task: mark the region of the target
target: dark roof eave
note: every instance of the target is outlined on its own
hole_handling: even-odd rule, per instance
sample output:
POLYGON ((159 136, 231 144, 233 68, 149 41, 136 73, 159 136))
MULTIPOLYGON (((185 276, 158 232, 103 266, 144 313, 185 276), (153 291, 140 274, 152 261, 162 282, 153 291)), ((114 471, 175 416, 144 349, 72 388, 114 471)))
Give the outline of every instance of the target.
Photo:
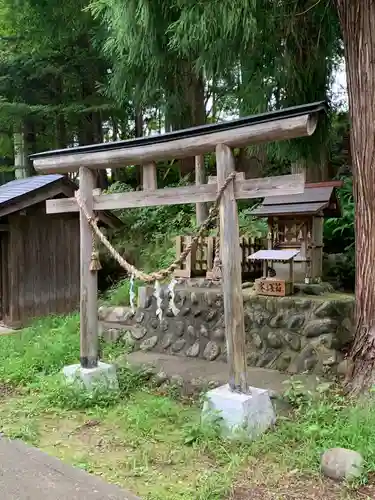
MULTIPOLYGON (((0 209, 2 209, 18 203, 24 199, 26 199, 31 196, 31 195, 37 191, 41 192, 45 191, 48 192, 51 188, 53 185, 61 183, 61 179, 57 179, 47 184, 39 187, 35 190, 33 191, 29 191, 25 193, 22 193, 14 197, 0 203, 0 209)), ((34 204, 32 203, 29 205, 31 206, 34 204)))
POLYGON ((271 213, 269 212, 265 213, 261 212, 252 212, 251 215, 255 217, 268 217, 289 216, 297 216, 312 215, 316 215, 319 213, 319 209, 318 211, 309 211, 301 212, 303 211, 289 212, 278 212, 276 211, 271 213))
MULTIPOLYGON (((306 208, 306 210, 301 210, 300 208, 303 203, 299 203, 294 212, 293 209, 293 204, 288 204, 288 210, 280 210, 281 205, 266 205, 268 208, 268 210, 262 211, 263 206, 260 206, 252 212, 252 215, 259 217, 264 217, 285 216, 289 215, 291 216, 296 215, 300 216, 307 215, 316 215, 323 211, 323 213, 330 203, 321 203, 319 207, 313 208, 306 208), (272 212, 272 207, 274 209, 272 212)), ((308 205, 306 202, 306 206, 308 205)))
POLYGON ((102 223, 112 228, 113 229, 118 229, 124 225, 122 221, 111 212, 107 211, 99 211, 98 210, 97 215, 102 223))
POLYGON ((227 122, 203 125, 175 131, 159 135, 113 142, 81 146, 37 153, 30 156, 32 160, 60 155, 87 153, 92 153, 102 151, 107 151, 156 144, 196 136, 248 126, 253 124, 270 122, 284 118, 288 118, 327 111, 327 104, 323 101, 308 104, 251 116, 227 122))
MULTIPOLYGON (((14 205, 27 198, 37 191, 41 192, 45 191, 47 195, 52 186, 62 184, 66 186, 74 191, 78 189, 78 187, 76 183, 64 175, 62 178, 53 181, 43 186, 39 187, 34 191, 27 192, 19 195, 4 202, 0 203, 0 210, 6 207, 10 207, 14 205)), ((99 211, 98 214, 99 220, 105 225, 115 229, 122 227, 123 225, 122 221, 111 212, 107 211, 99 211)), ((7 215, 15 212, 19 209, 15 206, 14 212, 8 212, 7 215)), ((61 194, 65 193, 62 189, 61 194)), ((30 203, 31 207, 34 203, 30 203)), ((46 200, 49 198, 46 196, 46 200)))
POLYGON ((341 211, 339 207, 334 210, 329 209, 328 204, 316 210, 305 210, 307 211, 296 210, 295 212, 291 211, 278 211, 275 205, 275 212, 262 212, 259 208, 259 211, 255 210, 250 214, 255 217, 265 218, 269 217, 304 216, 311 216, 313 215, 318 216, 323 211, 323 218, 338 218, 342 216, 341 211))

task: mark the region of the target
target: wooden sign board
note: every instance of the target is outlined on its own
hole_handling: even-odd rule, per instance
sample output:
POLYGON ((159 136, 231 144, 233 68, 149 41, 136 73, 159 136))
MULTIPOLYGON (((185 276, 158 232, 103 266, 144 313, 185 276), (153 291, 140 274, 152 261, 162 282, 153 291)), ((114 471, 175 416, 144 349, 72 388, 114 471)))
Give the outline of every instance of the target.
POLYGON ((256 293, 260 295, 271 296, 277 296, 282 297, 287 295, 291 295, 293 292, 293 284, 292 282, 279 279, 260 278, 255 280, 256 293))

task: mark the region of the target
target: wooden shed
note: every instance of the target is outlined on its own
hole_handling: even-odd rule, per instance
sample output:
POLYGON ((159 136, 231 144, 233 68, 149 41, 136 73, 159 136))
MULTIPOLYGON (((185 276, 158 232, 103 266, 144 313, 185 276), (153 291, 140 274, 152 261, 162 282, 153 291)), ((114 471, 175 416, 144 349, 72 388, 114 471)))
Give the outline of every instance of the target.
MULTIPOLYGON (((262 204, 251 213, 256 216, 268 218, 268 249, 298 249, 300 254, 293 260, 296 264, 296 281, 320 282, 322 275, 323 245, 323 220, 327 217, 341 217, 340 206, 335 189, 343 184, 339 181, 311 183, 305 185, 304 193, 291 196, 277 196, 265 198, 262 204)), ((278 277, 283 278, 288 272, 287 267, 277 263, 274 268, 278 277)))
MULTIPOLYGON (((15 180, 0 186, 0 321, 8 326, 17 327, 24 325, 33 318, 51 314, 70 313, 78 308, 80 293, 80 247, 79 214, 75 213, 60 214, 52 216, 46 214, 46 199, 72 197, 78 186, 64 175, 51 174, 15 180)), ((100 221, 107 226, 114 227, 121 222, 110 213, 100 213, 100 221)))

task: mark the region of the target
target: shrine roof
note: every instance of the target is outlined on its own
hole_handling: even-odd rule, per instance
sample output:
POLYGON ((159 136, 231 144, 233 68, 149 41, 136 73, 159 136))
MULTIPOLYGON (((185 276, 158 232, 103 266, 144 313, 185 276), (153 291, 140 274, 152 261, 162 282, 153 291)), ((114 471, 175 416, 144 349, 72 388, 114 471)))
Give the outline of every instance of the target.
POLYGON ((133 148, 137 146, 153 145, 178 139, 189 138, 193 139, 197 136, 206 135, 210 133, 235 129, 258 123, 264 123, 273 122, 277 120, 322 112, 326 112, 327 109, 325 101, 311 103, 268 112, 213 124, 207 124, 174 131, 161 134, 156 134, 143 137, 83 146, 78 146, 62 149, 37 153, 30 156, 32 160, 46 157, 87 153, 133 148))
POLYGON ((260 250, 256 252, 248 257, 249 260, 259 260, 266 261, 264 260, 277 261, 289 261, 293 259, 300 253, 300 250, 292 249, 274 250, 270 249, 268 250, 260 250))
POLYGON ((325 183, 307 184, 303 193, 296 195, 276 196, 265 198, 262 204, 253 210, 252 214, 260 217, 288 215, 313 215, 321 213, 326 217, 341 217, 341 212, 336 192, 336 187, 341 184, 332 182, 330 183, 325 183))

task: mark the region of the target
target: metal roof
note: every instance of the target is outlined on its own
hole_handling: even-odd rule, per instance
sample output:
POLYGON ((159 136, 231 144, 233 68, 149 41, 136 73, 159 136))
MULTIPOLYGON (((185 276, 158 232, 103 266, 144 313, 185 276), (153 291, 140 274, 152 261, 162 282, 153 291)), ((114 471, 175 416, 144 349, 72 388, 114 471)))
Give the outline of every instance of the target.
POLYGON ((175 131, 160 135, 156 135, 126 140, 68 148, 57 150, 43 152, 31 155, 29 158, 34 159, 58 155, 66 155, 104 151, 132 148, 138 146, 143 146, 161 143, 179 139, 184 139, 190 137, 200 136, 215 132, 223 131, 248 126, 253 124, 271 122, 279 119, 296 117, 308 114, 312 114, 327 110, 327 104, 323 101, 313 103, 260 114, 220 123, 203 125, 175 131))
POLYGON ((293 259, 300 253, 300 250, 292 249, 279 250, 275 250, 269 249, 271 250, 260 250, 256 252, 248 257, 249 260, 258 260, 285 261, 289 261, 293 259))
MULTIPOLYGON (((64 175, 56 174, 49 174, 45 175, 38 175, 21 179, 17 179, 0 186, 0 209, 6 206, 10 206, 21 198, 30 194, 40 189, 50 186, 55 183, 62 182, 72 189, 72 194, 78 187, 75 183, 64 175)), ((122 225, 121 221, 109 211, 100 211, 98 215, 101 221, 113 227, 118 227, 122 225)), ((6 214, 10 214, 9 210, 6 214)))
POLYGON ((306 186, 303 193, 296 195, 290 195, 269 197, 264 199, 263 203, 252 211, 252 215, 263 217, 275 215, 302 214, 311 215, 323 211, 326 216, 336 217, 341 215, 340 207, 336 195, 335 187, 332 185, 321 185, 324 183, 317 183, 316 187, 312 184, 306 186))
POLYGON ((7 204, 20 197, 29 194, 34 191, 52 184, 62 179, 64 176, 57 174, 49 174, 47 175, 34 176, 30 177, 21 179, 17 179, 0 186, 0 206, 7 204))
POLYGON ((295 214, 314 214, 326 208, 328 203, 323 203, 319 202, 317 203, 295 203, 280 205, 267 205, 263 204, 256 208, 251 212, 252 215, 261 216, 268 216, 276 214, 280 215, 295 214))
POLYGON ((294 203, 294 204, 303 203, 310 203, 323 202, 328 203, 331 197, 334 188, 330 186, 326 187, 306 187, 303 193, 296 195, 277 196, 265 198, 262 205, 280 205, 294 203))

